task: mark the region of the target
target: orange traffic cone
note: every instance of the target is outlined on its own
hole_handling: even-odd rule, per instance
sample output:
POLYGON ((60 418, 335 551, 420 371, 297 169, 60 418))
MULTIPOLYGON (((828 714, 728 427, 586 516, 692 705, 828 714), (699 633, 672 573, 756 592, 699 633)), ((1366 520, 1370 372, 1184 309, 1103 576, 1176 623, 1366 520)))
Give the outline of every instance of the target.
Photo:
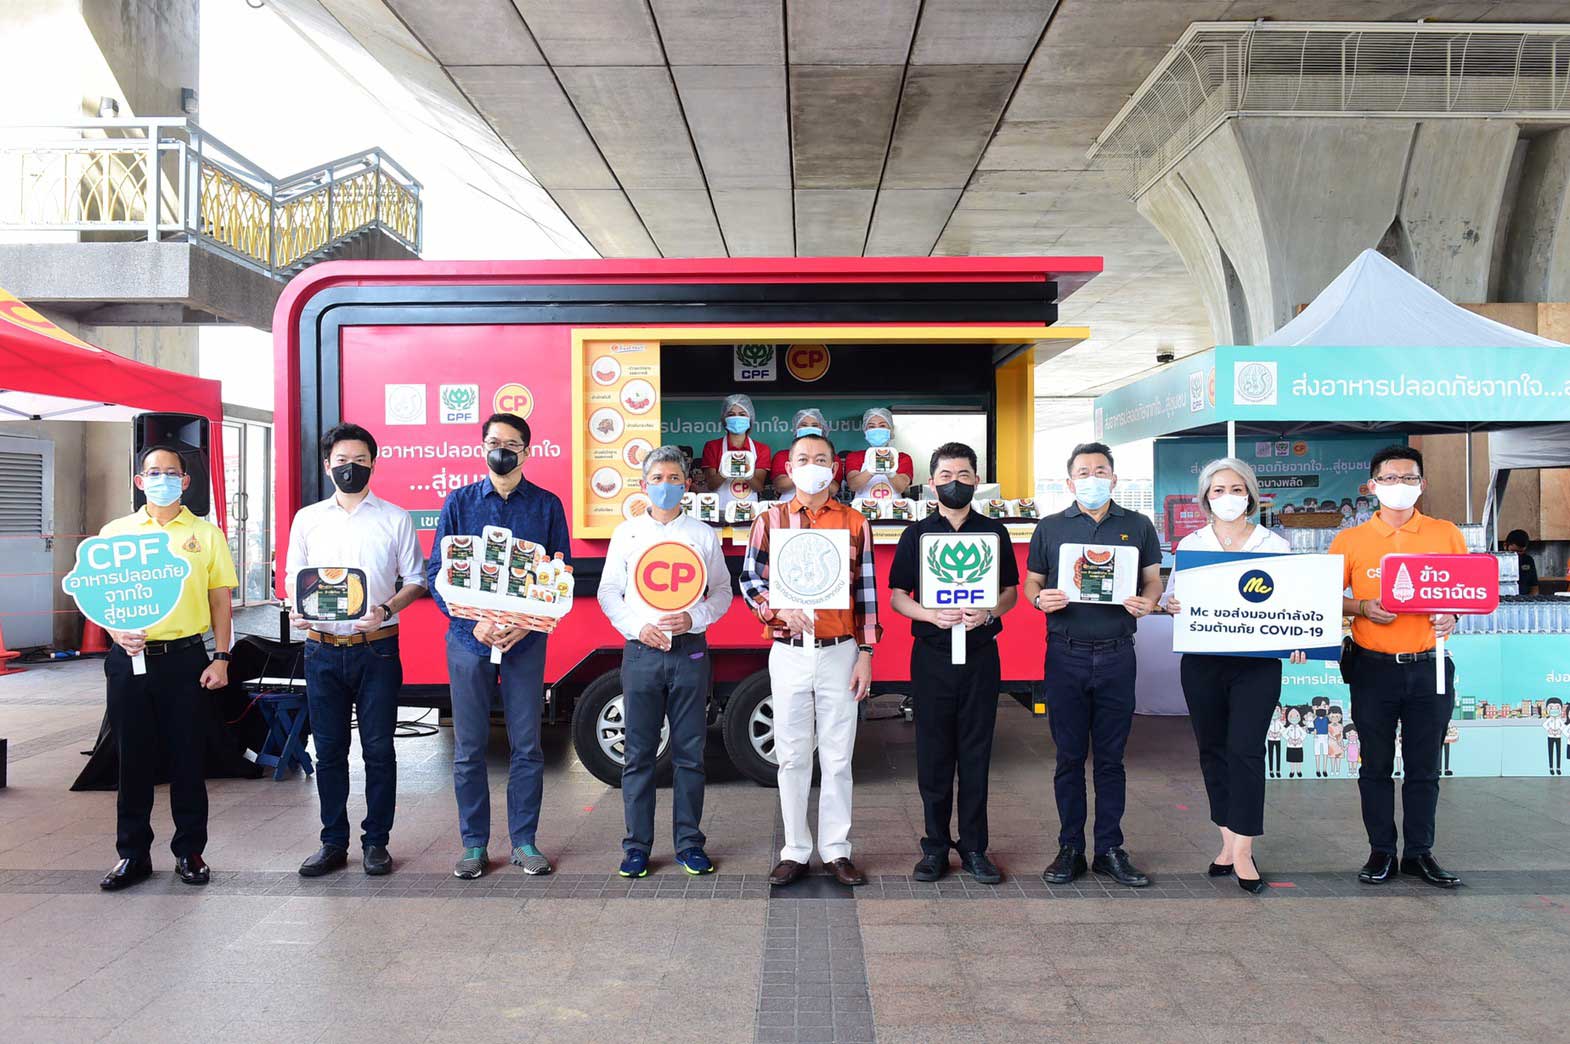
POLYGON ((8 662, 20 656, 20 652, 8 650, 5 645, 3 633, 3 628, 0 628, 0 676, 24 672, 24 668, 11 666, 8 662))
POLYGON ((109 644, 105 630, 95 623, 84 618, 84 624, 79 654, 84 656, 109 653, 109 644))

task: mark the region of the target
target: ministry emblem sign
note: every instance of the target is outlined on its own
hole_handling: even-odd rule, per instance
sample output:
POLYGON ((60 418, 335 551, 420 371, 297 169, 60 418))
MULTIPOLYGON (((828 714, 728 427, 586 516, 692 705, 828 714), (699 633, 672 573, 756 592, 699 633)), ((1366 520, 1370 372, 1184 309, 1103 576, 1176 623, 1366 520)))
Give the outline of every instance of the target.
POLYGON ((806 610, 810 614, 817 609, 849 609, 851 605, 850 566, 850 534, 848 530, 776 529, 770 535, 769 564, 769 608, 806 610))

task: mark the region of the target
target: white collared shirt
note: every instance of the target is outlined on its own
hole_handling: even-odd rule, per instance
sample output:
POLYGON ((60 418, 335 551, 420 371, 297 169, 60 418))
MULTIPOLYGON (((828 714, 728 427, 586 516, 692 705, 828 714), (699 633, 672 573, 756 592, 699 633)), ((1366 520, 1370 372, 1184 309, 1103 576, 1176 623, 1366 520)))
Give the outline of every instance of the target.
MULTIPOLYGON (((1174 551, 1199 551, 1241 553, 1290 553, 1291 548, 1286 540, 1265 527, 1255 524, 1241 548, 1223 548, 1212 523, 1190 533, 1179 542, 1174 551)), ((1175 568, 1169 578, 1160 602, 1164 604, 1172 595, 1176 572, 1175 568)))
MULTIPOLYGON (((286 562, 286 582, 292 609, 296 579, 301 570, 310 567, 334 567, 357 568, 365 572, 367 588, 366 610, 392 600, 399 584, 425 587, 424 560, 409 512, 368 493, 351 513, 342 508, 334 497, 302 508, 293 519, 286 562)), ((354 634, 355 621, 312 623, 313 629, 336 634, 354 634)))
POLYGON ((706 524, 683 513, 670 522, 662 523, 654 518, 651 511, 620 523, 612 536, 598 589, 598 600, 608 619, 625 638, 636 640, 643 627, 654 623, 663 613, 652 608, 638 595, 635 584, 629 584, 629 575, 638 558, 652 545, 675 541, 691 547, 704 561, 709 583, 703 599, 687 611, 692 619, 691 633, 702 633, 725 614, 733 598, 731 578, 717 533, 706 524))

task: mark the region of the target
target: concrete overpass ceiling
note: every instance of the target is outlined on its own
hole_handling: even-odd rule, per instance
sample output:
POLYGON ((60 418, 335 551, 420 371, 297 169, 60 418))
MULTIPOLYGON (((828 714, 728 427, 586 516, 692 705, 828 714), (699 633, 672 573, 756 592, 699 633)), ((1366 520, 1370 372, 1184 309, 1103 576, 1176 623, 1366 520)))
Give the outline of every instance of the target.
POLYGON ((1184 355, 1214 343, 1205 304, 1177 252, 1137 210, 1112 172, 1087 161, 1084 151, 1190 23, 1197 21, 1280 20, 1545 22, 1570 20, 1565 0, 853 0, 269 0, 282 11, 305 4, 326 8, 373 53, 366 10, 384 4, 409 31, 411 47, 423 48, 596 249, 606 256, 1088 254, 1105 256, 1106 273, 1062 304, 1062 321, 1091 326, 1093 338, 1053 361, 1037 384, 1041 394, 1080 395, 1150 367, 1159 348, 1184 355))

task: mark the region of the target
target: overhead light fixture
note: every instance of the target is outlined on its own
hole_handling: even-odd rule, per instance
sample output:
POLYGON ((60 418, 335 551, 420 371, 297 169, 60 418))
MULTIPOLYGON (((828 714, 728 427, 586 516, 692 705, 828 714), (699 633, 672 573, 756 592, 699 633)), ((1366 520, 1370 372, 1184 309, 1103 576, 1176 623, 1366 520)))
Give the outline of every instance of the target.
POLYGON ((119 104, 115 98, 105 96, 99 99, 98 112, 99 118, 108 119, 116 118, 119 113, 119 104))
POLYGON ((195 117, 198 113, 198 101, 196 89, 188 87, 181 87, 181 111, 188 116, 195 117))

